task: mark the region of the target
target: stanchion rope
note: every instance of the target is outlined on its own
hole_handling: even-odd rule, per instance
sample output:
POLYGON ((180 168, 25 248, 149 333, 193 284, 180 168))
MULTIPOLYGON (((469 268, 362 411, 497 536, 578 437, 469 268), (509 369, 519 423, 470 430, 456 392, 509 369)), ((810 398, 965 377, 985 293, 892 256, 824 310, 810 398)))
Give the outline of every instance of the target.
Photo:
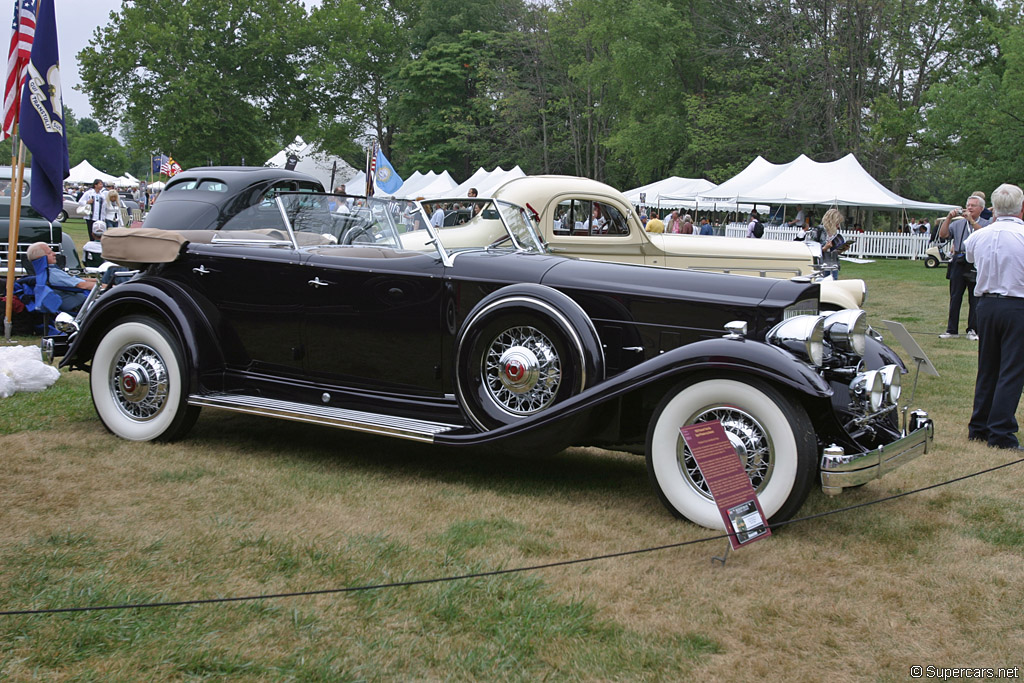
MULTIPOLYGON (((724 533, 694 540, 535 565, 442 577, 337 588, 241 596, 160 602, 91 606, 0 611, 0 616, 35 615, 186 606, 238 602, 348 593, 451 582, 541 570, 647 553, 676 548, 729 538, 730 534, 724 533)), ((992 472, 1024 462, 1024 457, 1020 459, 942 482, 870 501, 773 524, 773 529, 870 506, 937 488, 992 472)))

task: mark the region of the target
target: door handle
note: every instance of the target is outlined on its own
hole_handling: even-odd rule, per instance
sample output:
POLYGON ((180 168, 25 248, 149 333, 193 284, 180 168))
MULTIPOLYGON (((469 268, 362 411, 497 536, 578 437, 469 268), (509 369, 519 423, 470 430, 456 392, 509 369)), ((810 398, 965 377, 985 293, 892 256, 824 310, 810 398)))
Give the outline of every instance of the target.
POLYGON ((192 269, 195 274, 202 275, 207 275, 213 271, 206 269, 204 265, 200 265, 200 266, 192 269))
POLYGON ((328 286, 332 283, 320 280, 317 276, 312 280, 308 281, 308 284, 314 287, 314 288, 318 288, 322 286, 328 286))

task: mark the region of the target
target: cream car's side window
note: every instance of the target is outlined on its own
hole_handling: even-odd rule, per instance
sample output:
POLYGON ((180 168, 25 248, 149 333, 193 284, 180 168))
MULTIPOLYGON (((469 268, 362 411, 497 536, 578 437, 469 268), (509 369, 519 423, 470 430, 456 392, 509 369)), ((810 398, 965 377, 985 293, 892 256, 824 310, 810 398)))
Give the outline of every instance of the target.
POLYGON ((557 235, 579 237, 629 235, 628 221, 618 209, 606 203, 580 199, 561 200, 556 209, 553 220, 553 233, 557 235))

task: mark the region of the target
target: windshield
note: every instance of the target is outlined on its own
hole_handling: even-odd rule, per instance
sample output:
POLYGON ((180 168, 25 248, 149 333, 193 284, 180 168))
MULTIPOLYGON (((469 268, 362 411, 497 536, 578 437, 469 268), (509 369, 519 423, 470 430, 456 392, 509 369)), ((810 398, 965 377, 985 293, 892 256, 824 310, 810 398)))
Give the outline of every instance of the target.
MULTIPOLYGON (((446 262, 459 252, 469 250, 506 250, 544 253, 544 247, 523 209, 515 205, 489 199, 457 199, 422 202, 371 197, 367 198, 331 194, 299 192, 268 195, 262 202, 242 213, 268 214, 271 210, 287 219, 299 245, 375 246, 440 254, 446 262)), ((252 217, 239 215, 241 226, 252 226, 252 217)))

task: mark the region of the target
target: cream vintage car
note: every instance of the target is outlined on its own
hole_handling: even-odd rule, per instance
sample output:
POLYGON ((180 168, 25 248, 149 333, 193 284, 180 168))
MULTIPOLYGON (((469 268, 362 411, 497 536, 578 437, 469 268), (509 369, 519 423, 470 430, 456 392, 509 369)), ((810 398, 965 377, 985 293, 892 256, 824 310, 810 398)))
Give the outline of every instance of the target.
POLYGON ((508 181, 494 190, 491 196, 529 208, 535 214, 541 234, 551 252, 587 259, 785 279, 803 276, 820 282, 821 309, 838 310, 862 307, 866 296, 866 285, 861 279, 825 280, 820 268, 821 253, 819 244, 773 240, 752 240, 729 237, 646 233, 632 205, 622 193, 608 185, 586 178, 567 176, 525 176, 508 181), (600 205, 605 225, 591 230, 590 221, 595 203, 600 205))

